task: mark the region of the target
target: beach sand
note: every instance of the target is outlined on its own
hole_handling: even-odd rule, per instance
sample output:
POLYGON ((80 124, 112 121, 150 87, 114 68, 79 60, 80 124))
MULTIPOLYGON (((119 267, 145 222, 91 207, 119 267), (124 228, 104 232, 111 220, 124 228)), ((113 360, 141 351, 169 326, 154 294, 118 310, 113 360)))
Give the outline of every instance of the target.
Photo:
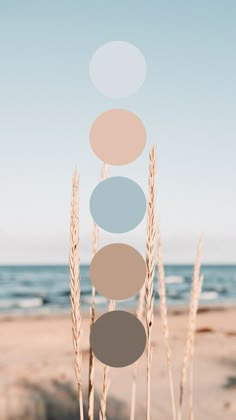
MULTIPOLYGON (((70 315, 52 315, 50 316, 15 317, 0 317, 0 419, 45 420, 71 420, 79 418, 76 394, 76 383, 74 373, 70 315)), ((194 371, 194 402, 195 420, 232 420, 236 418, 236 307, 222 308, 200 308, 197 320, 194 371)), ((171 409, 164 348, 159 315, 157 313, 154 320, 153 337, 152 390, 152 420, 171 420, 171 409)), ((129 419, 132 367, 120 369, 110 369, 110 386, 108 400, 108 419, 129 419)), ((187 320, 187 312, 183 309, 175 309, 170 312, 169 318, 173 356, 173 369, 176 395, 177 397, 187 320)), ((146 358, 144 354, 139 361, 136 420, 145 420, 145 374, 146 358)), ((88 333, 88 315, 84 315, 83 324, 83 373, 85 402, 87 399, 88 333)), ((103 367, 101 363, 96 361, 96 402, 98 406, 101 391, 103 367)), ((188 419, 188 395, 186 391, 186 403, 184 419, 188 419)))

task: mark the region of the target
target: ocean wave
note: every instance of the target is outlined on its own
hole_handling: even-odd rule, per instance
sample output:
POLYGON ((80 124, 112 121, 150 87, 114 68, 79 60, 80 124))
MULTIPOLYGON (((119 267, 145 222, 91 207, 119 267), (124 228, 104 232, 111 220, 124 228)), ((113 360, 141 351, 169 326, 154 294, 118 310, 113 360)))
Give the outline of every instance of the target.
POLYGON ((216 291, 205 291, 207 292, 202 292, 200 298, 202 300, 214 300, 218 299, 219 295, 216 291))
MULTIPOLYGON (((40 266, 8 267, 0 266, 0 313, 21 313, 30 312, 35 313, 70 310, 70 292, 68 267, 52 266, 40 266)), ((224 302, 231 301, 236 302, 236 267, 203 266, 202 271, 204 275, 204 282, 201 298, 202 304, 217 304, 219 301, 224 302)), ((166 291, 168 304, 173 305, 180 303, 188 306, 190 298, 193 266, 167 266, 165 267, 166 277, 166 291)), ((89 275, 89 266, 83 266, 81 269, 81 303, 83 306, 83 310, 87 310, 91 302, 91 290, 92 286, 89 275)), ((137 303, 140 294, 137 293, 132 299, 119 302, 120 307, 130 307, 137 303)), ((101 307, 107 307, 110 300, 96 293, 96 303, 101 307)), ((159 301, 158 290, 156 286, 157 279, 155 274, 154 296, 156 305, 159 301)))
POLYGON ((168 298, 175 300, 180 300, 182 298, 182 294, 176 291, 167 291, 166 294, 168 298))
POLYGON ((228 293, 228 289, 226 287, 219 285, 218 287, 217 285, 213 287, 205 287, 203 288, 203 292, 216 292, 221 295, 224 295, 228 293))
MULTIPOLYGON (((98 304, 102 304, 108 302, 108 299, 106 297, 100 296, 95 296, 95 303, 98 304)), ((81 302, 88 304, 91 304, 92 302, 92 296, 81 296, 81 302)))
POLYGON ((43 300, 40 298, 32 298, 30 299, 24 299, 14 300, 10 299, 6 300, 0 300, 0 309, 23 308, 21 309, 34 308, 42 306, 43 300))
POLYGON ((167 276, 165 279, 165 283, 168 284, 179 284, 184 282, 184 278, 183 276, 179 276, 169 275, 171 276, 167 276))

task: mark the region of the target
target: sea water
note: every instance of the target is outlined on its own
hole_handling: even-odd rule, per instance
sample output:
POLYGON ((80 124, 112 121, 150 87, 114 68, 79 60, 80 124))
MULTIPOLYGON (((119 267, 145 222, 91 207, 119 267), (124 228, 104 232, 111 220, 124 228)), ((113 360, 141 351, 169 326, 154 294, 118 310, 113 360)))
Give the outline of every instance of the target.
MULTIPOLYGON (((0 266, 0 314, 21 314, 67 312, 70 310, 70 285, 69 268, 65 265, 39 265, 29 266, 0 266)), ((203 265, 201 271, 204 275, 204 281, 200 304, 205 305, 232 304, 236 304, 236 266, 232 265, 203 265)), ((169 305, 187 305, 189 301, 193 268, 191 265, 166 265, 165 268, 167 299, 169 305)), ((81 265, 81 306, 83 310, 88 311, 91 300, 91 285, 88 265, 81 265)), ((118 308, 135 308, 137 304, 138 294, 131 298, 118 303, 118 308)), ((108 300, 104 297, 96 293, 96 307, 101 310, 108 307, 108 300)), ((155 296, 155 304, 158 305, 157 280, 157 276, 155 272, 154 288, 155 296)))

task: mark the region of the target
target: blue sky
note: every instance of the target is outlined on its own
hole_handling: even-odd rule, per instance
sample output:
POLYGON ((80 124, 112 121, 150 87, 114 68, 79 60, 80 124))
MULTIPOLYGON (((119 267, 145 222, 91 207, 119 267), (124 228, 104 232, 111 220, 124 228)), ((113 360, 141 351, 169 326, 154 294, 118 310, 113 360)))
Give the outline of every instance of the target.
MULTIPOLYGON (((166 262, 193 262, 196 244, 201 231, 205 234, 204 262, 235 262, 236 231, 235 224, 236 205, 235 190, 236 169, 235 165, 236 147, 235 125, 236 69, 235 47, 236 35, 236 5, 235 1, 201 0, 197 2, 181 1, 87 1, 0 1, 0 263, 67 263, 68 247, 68 231, 71 189, 71 175, 76 164, 79 168, 81 191, 81 256, 83 261, 89 261, 91 253, 91 217, 89 213, 89 198, 98 181, 102 163, 94 156, 89 144, 89 130, 95 118, 105 110, 117 107, 133 111, 143 120, 148 134, 147 146, 141 157, 130 165, 111 168, 110 175, 121 175, 131 177, 146 190, 147 181, 148 151, 151 144, 156 144, 158 160, 158 211, 160 215, 166 262), (137 46, 146 58, 148 72, 146 81, 141 89, 129 98, 114 100, 103 97, 94 87, 89 78, 89 62, 96 49, 103 44, 115 40, 127 41, 137 46)), ((130 243, 143 252, 145 236, 145 220, 138 228, 126 235, 115 236, 102 231, 101 245, 117 241, 130 243)))

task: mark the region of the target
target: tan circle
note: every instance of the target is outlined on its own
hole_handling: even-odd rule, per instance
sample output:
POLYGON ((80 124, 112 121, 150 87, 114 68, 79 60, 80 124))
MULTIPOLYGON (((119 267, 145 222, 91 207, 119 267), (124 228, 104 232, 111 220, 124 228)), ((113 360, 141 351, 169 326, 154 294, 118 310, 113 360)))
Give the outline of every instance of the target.
POLYGON ((90 345, 95 356, 103 363, 112 367, 123 367, 128 366, 138 360, 145 350, 146 340, 146 334, 144 326, 138 318, 131 314, 125 311, 115 310, 102 315, 92 326, 90 334, 90 345))
POLYGON ((119 300, 126 299, 132 296, 138 292, 144 283, 146 275, 146 267, 145 262, 141 255, 132 247, 125 244, 117 243, 106 246, 96 253, 90 265, 90 278, 93 285, 100 294, 110 299, 119 300))
POLYGON ((95 154, 104 162, 113 165, 125 165, 135 160, 142 152, 145 146, 146 140, 146 130, 141 120, 133 113, 127 110, 121 109, 112 109, 101 114, 94 122, 90 131, 90 144, 95 154))

